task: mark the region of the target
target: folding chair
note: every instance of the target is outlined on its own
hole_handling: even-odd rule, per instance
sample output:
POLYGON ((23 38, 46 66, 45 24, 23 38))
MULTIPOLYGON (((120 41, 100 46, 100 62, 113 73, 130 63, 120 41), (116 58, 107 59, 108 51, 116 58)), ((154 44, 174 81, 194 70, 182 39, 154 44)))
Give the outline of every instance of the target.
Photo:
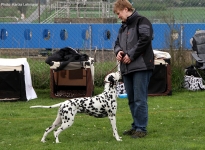
POLYGON ((205 30, 197 30, 194 36, 192 36, 194 37, 190 39, 190 43, 192 46, 193 52, 191 54, 193 58, 194 58, 196 62, 195 67, 199 69, 204 70, 205 68, 205 30))

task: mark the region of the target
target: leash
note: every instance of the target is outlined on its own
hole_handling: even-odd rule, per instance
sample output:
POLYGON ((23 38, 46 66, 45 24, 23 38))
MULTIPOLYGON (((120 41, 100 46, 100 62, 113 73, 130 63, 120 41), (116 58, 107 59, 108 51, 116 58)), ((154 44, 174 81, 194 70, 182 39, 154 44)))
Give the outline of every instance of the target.
POLYGON ((120 63, 119 61, 116 66, 110 71, 106 74, 106 76, 110 73, 114 71, 118 66, 120 63))
MULTIPOLYGON (((119 60, 117 64, 112 70, 110 70, 106 75, 105 77, 106 79, 107 75, 114 71, 118 66, 120 64, 119 60)), ((108 83, 110 82, 106 82, 104 78, 104 83, 108 83)))

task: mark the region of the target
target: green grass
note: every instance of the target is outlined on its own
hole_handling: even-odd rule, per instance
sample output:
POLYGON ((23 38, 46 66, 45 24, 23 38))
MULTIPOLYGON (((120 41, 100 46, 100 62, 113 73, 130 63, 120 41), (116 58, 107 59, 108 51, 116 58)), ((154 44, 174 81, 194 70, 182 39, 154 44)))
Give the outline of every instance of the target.
MULTIPOLYGON (((16 17, 20 19, 21 15, 21 14, 17 7, 15 6, 11 7, 1 7, 0 11, 0 22, 18 22, 16 19, 12 18, 9 17, 16 17), (1 18, 2 17, 8 17, 6 18, 1 18)), ((36 9, 38 7, 28 7, 25 16, 26 14, 26 17, 30 16, 36 9)))
MULTIPOLYGON (((62 150, 66 149, 73 150, 77 149, 86 150, 126 150, 130 149, 151 150, 205 150, 204 140, 205 142, 205 128, 204 123, 205 109, 204 92, 189 92, 191 91, 174 92, 172 96, 165 96, 149 97, 149 117, 148 134, 145 138, 139 139, 131 139, 130 137, 121 135, 123 131, 130 128, 131 118, 127 103, 127 99, 118 99, 117 123, 118 131, 123 140, 122 142, 117 142, 112 135, 112 130, 108 118, 97 119, 93 117, 82 114, 77 114, 73 126, 60 134, 59 139, 62 143, 58 144, 53 143, 54 141, 53 132, 48 135, 46 143, 41 143, 40 141, 45 129, 52 124, 56 116, 57 108, 51 109, 29 109, 30 106, 39 104, 46 105, 54 104, 65 100, 63 99, 51 99, 49 96, 49 90, 36 90, 38 98, 27 102, 17 101, 19 102, 0 102, 0 134, 1 132, 0 143, 1 150, 57 150, 55 149, 62 150)), ((104 89, 100 88, 95 88, 95 94, 99 93, 104 89)))
POLYGON ((165 11, 139 11, 140 14, 145 16, 151 20, 154 19, 161 19, 162 24, 164 20, 163 18, 166 17, 166 19, 170 18, 171 19, 175 19, 176 22, 194 23, 199 22, 205 22, 205 8, 203 7, 181 7, 175 8, 170 7, 172 8, 167 8, 167 10, 165 11))

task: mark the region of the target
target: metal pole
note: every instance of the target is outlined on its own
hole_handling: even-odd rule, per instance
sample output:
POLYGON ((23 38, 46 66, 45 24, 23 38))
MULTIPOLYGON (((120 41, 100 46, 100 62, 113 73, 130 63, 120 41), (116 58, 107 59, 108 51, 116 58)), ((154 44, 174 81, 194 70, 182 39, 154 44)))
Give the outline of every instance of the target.
POLYGON ((181 25, 181 43, 180 41, 181 45, 181 51, 183 47, 183 31, 184 27, 185 26, 181 25))
POLYGON ((40 0, 38 0, 38 20, 40 24, 40 0))

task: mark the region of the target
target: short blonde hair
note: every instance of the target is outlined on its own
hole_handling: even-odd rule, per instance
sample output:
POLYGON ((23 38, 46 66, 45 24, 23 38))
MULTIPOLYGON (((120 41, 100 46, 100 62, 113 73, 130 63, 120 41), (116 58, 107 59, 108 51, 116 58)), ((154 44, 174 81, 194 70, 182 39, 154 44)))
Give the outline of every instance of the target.
POLYGON ((133 8, 131 3, 127 0, 116 0, 114 3, 113 7, 113 11, 116 15, 116 13, 119 9, 120 11, 124 9, 125 8, 129 9, 127 10, 133 12, 134 10, 134 8, 133 8))

